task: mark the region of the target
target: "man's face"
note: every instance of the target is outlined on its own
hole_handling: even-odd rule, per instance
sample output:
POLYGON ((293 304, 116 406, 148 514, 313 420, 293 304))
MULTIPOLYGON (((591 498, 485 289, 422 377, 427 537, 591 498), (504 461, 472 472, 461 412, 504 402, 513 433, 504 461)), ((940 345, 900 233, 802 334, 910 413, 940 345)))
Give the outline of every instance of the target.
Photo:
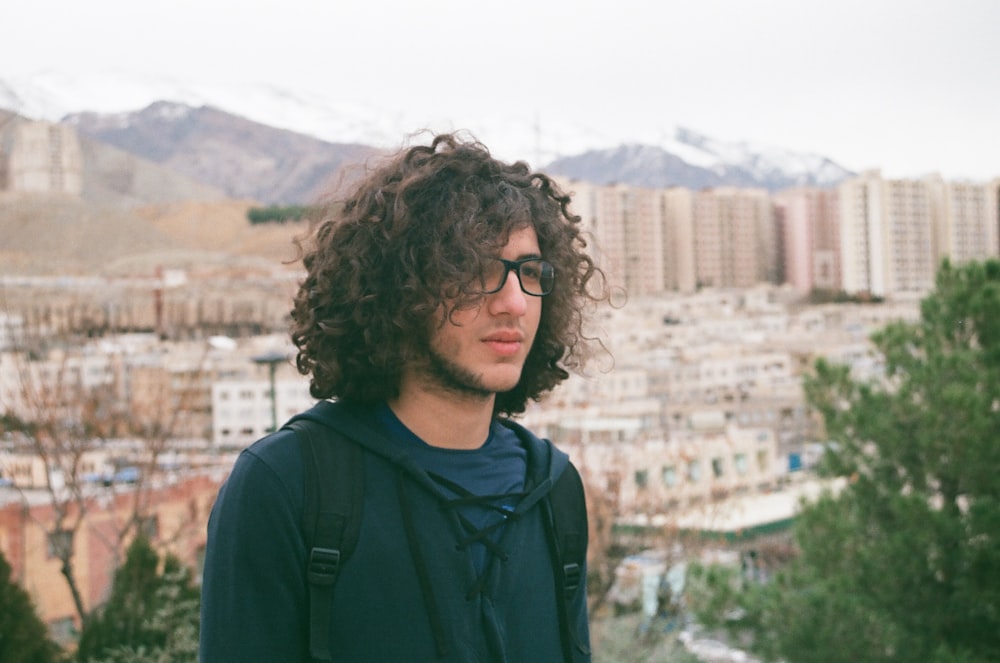
MULTIPOLYGON (((431 331, 428 366, 422 372, 428 387, 442 388, 453 393, 485 397, 512 389, 517 385, 526 358, 532 346, 540 321, 543 298, 523 293, 516 273, 511 270, 499 292, 485 295, 476 307, 455 311, 450 320, 431 331)), ((536 233, 533 227, 528 226, 512 232, 499 257, 513 261, 531 257, 541 257, 536 233)))

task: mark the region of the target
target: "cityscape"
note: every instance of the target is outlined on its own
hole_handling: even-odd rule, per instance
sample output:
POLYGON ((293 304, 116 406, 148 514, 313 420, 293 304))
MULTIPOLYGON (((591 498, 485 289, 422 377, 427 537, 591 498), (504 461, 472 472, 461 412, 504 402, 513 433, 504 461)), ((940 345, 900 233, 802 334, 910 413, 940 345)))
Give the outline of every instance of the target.
MULTIPOLYGON (((819 358, 846 365, 857 379, 878 378, 885 367, 869 336, 892 321, 916 322, 942 261, 957 265, 1000 257, 1000 177, 984 182, 950 182, 936 176, 901 181, 869 170, 828 188, 797 187, 777 192, 729 186, 700 190, 604 185, 559 177, 617 294, 609 306, 592 312, 591 332, 603 348, 586 367, 523 415, 526 425, 565 449, 580 469, 591 499, 610 508, 609 536, 636 554, 661 531, 696 531, 721 542, 751 540, 754 534, 782 537, 801 497, 816 493, 821 482, 812 472, 827 442, 820 417, 808 406, 801 383, 819 358)), ((300 273, 294 265, 195 268, 171 265, 131 275, 21 274, 6 269, 0 277, 0 414, 5 418, 0 450, 0 548, 58 642, 70 643, 84 612, 106 600, 126 534, 141 526, 159 546, 197 570, 205 544, 205 526, 216 492, 240 450, 312 404, 307 380, 294 369, 294 349, 286 335, 288 310, 300 273), (65 581, 65 562, 71 556, 78 596, 65 581), (72 556, 59 546, 71 539, 72 556)), ((0 148, 0 207, 28 197, 79 196, 83 189, 81 158, 70 128, 36 121, 0 148)))

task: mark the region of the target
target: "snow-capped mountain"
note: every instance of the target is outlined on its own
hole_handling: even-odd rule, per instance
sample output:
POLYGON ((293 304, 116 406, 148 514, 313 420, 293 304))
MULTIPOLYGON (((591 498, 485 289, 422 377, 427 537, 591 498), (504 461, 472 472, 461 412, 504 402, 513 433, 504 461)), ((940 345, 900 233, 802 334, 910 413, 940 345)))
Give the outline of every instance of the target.
POLYGON ((601 150, 589 150, 581 154, 556 159, 546 167, 547 171, 586 181, 602 184, 617 182, 652 188, 682 186, 693 189, 722 186, 758 187, 774 191, 801 185, 831 187, 852 174, 823 156, 795 154, 778 150, 756 150, 745 143, 723 143, 679 128, 670 147, 639 144, 625 144, 601 150))
POLYGON ((79 134, 165 167, 193 180, 223 191, 231 198, 255 200, 275 204, 297 204, 315 201, 332 188, 343 167, 362 162, 375 151, 364 144, 334 143, 284 129, 279 129, 208 106, 192 107, 182 103, 161 101, 129 113, 102 114, 90 112, 67 115, 63 121, 75 127, 79 134))
POLYGON ((688 129, 666 126, 654 136, 634 135, 627 126, 583 126, 553 118, 540 119, 526 111, 522 116, 480 116, 457 123, 455 118, 434 117, 420 111, 373 108, 339 99, 321 88, 304 91, 275 86, 237 83, 209 84, 163 78, 105 73, 84 78, 51 72, 27 78, 0 79, 0 106, 27 117, 57 121, 85 112, 92 122, 100 116, 106 129, 116 123, 119 135, 129 130, 128 124, 149 117, 138 112, 161 100, 196 108, 207 106, 271 127, 291 131, 331 143, 365 145, 381 149, 397 146, 420 128, 434 131, 468 129, 505 160, 522 158, 553 173, 604 183, 613 181, 641 186, 757 186, 774 190, 798 184, 832 185, 851 174, 825 157, 710 138, 688 129))

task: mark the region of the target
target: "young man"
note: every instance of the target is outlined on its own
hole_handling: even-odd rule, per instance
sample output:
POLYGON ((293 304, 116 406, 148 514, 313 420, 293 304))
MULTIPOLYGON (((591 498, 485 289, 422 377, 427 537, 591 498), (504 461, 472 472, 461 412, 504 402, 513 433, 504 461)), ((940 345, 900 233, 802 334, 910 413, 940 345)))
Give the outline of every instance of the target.
MULTIPOLYGON (((362 515, 356 548, 340 567, 322 635, 332 661, 372 662, 433 661, 527 662, 590 661, 584 574, 565 602, 554 565, 546 497, 569 466, 567 455, 508 419, 563 380, 584 358, 583 304, 603 297, 603 276, 586 253, 577 218, 567 212, 568 199, 548 177, 494 159, 482 145, 442 134, 428 146, 411 147, 369 174, 316 232, 302 259, 307 270, 292 311, 298 370, 311 377, 311 394, 323 402, 299 417, 328 425, 349 421, 362 450, 362 515)), ((294 431, 285 428, 261 440, 242 453, 214 506, 209 526, 202 594, 201 663, 310 661, 310 588, 306 579, 308 554, 302 522, 306 463, 294 431)))

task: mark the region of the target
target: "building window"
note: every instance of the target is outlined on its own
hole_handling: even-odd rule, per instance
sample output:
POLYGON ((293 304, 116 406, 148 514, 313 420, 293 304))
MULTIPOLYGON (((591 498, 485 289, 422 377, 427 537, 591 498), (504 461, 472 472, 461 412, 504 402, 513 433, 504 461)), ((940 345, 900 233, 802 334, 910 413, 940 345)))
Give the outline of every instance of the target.
POLYGON ((664 466, 662 471, 663 481, 667 487, 673 487, 677 485, 677 478, 676 467, 672 466, 664 466))
POLYGON ((639 470, 635 472, 635 480, 636 486, 640 489, 646 489, 648 482, 648 470, 639 470))
POLYGON ((747 457, 745 453, 737 453, 734 457, 734 466, 737 473, 741 475, 745 475, 748 470, 748 466, 747 457))
POLYGON ((697 460, 692 460, 688 462, 687 473, 687 477, 690 482, 698 482, 701 477, 701 473, 700 462, 697 460))
POLYGON ((718 457, 713 458, 711 462, 713 474, 715 478, 721 478, 724 474, 724 468, 722 459, 718 457))

